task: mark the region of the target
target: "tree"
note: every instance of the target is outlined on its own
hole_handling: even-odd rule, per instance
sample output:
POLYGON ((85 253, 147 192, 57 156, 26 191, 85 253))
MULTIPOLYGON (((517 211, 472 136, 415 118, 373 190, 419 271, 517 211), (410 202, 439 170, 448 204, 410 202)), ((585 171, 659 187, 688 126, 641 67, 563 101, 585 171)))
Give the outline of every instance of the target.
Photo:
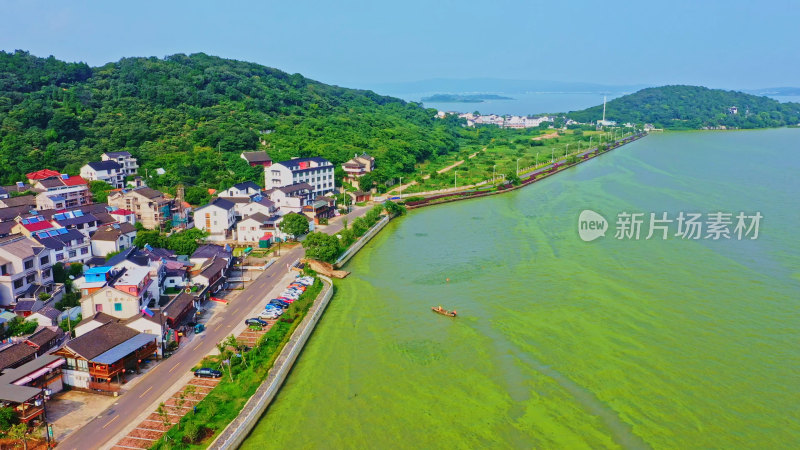
POLYGON ((134 240, 133 244, 138 247, 143 247, 147 244, 153 247, 160 248, 167 248, 167 239, 162 236, 159 231, 155 230, 146 230, 137 232, 136 238, 134 240))
POLYGON ((161 402, 157 408, 156 412, 160 417, 165 428, 170 428, 172 425, 171 421, 170 421, 168 412, 167 412, 165 403, 161 402))
POLYGON ((19 419, 17 414, 13 408, 9 407, 2 407, 0 410, 0 431, 6 431, 10 429, 15 424, 19 423, 19 419))
POLYGON ((68 271, 68 274, 70 277, 77 278, 81 277, 83 274, 83 264, 79 263, 75 262, 77 263, 70 263, 68 271))
POLYGON ((279 225, 279 229, 285 233, 295 238, 309 232, 309 225, 308 220, 305 215, 297 214, 288 214, 283 217, 283 219, 279 225))
POLYGON ((518 175, 513 171, 509 171, 506 175, 505 177, 506 181, 511 183, 516 186, 516 185, 520 185, 521 181, 518 175))
POLYGON ((92 193, 93 198, 96 203, 107 203, 108 193, 114 188, 107 183, 103 181, 97 180, 93 180, 88 183, 90 192, 92 193))
POLYGON ((313 232, 308 234, 302 244, 305 249, 307 257, 330 263, 335 262, 341 252, 339 240, 337 237, 321 232, 313 232))
POLYGON ((12 439, 22 442, 24 450, 27 450, 28 430, 27 424, 23 423, 18 423, 10 428, 8 432, 8 436, 12 439))
POLYGON ((232 374, 232 368, 230 363, 230 359, 232 354, 228 347, 228 343, 224 342, 217 343, 216 346, 219 352, 220 358, 220 362, 222 366, 223 372, 226 364, 228 368, 229 376, 230 380, 233 381, 232 374))
POLYGON ((385 208, 388 213, 393 216, 398 216, 402 215, 407 211, 404 207, 394 202, 390 201, 386 201, 384 205, 385 208))

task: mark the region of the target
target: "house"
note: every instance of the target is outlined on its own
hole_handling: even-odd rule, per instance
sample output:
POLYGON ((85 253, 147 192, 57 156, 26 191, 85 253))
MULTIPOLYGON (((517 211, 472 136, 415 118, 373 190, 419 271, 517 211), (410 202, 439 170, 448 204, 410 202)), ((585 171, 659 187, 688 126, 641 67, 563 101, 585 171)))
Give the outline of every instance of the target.
POLYGON ((48 286, 53 284, 52 271, 52 260, 51 253, 44 246, 33 240, 18 234, 14 234, 0 239, 0 306, 8 306, 12 304, 32 286, 37 285, 48 286))
POLYGON ((86 281, 80 285, 83 295, 80 301, 83 317, 91 317, 97 312, 103 312, 114 317, 125 319, 139 314, 153 297, 149 289, 152 282, 149 267, 124 268, 116 273, 112 269, 102 273, 107 267, 90 268, 85 274, 86 281), (103 275, 110 277, 107 281, 98 281, 103 275))
POLYGON ((33 426, 37 426, 37 422, 44 419, 45 409, 44 403, 49 395, 59 392, 63 389, 62 374, 61 367, 67 362, 62 358, 55 355, 46 355, 18 366, 18 367, 5 369, 0 376, 0 406, 12 408, 19 422, 33 426))
POLYGON ((316 200, 306 205, 302 209, 303 214, 314 220, 316 224, 319 224, 320 219, 328 219, 334 217, 335 213, 335 208, 331 207, 327 201, 321 200, 316 200))
POLYGON ((289 186, 302 183, 306 183, 311 186, 311 198, 317 195, 323 195, 334 190, 334 167, 332 163, 324 158, 316 157, 310 158, 297 158, 274 164, 265 171, 265 185, 268 190, 289 186))
MULTIPOLYGON (((342 167, 345 173, 345 181, 358 188, 358 179, 365 174, 373 171, 375 167, 375 158, 363 152, 361 155, 356 155, 351 159, 343 164, 342 167)), ((365 187, 368 189, 371 187, 365 187)))
POLYGON ((26 178, 30 184, 34 184, 41 180, 56 177, 60 177, 60 172, 48 169, 41 170, 26 174, 26 178))
POLYGON ((88 237, 95 232, 100 224, 99 220, 93 213, 85 213, 81 210, 74 210, 54 214, 52 217, 51 222, 54 226, 62 227, 68 229, 74 229, 79 231, 88 237))
POLYGON ((26 211, 36 208, 36 198, 32 195, 24 195, 22 196, 5 198, 0 200, 0 208, 16 208, 21 207, 26 211))
POLYGON ((260 166, 265 168, 269 167, 272 163, 271 159, 266 152, 262 151, 257 151, 253 152, 244 152, 239 156, 243 159, 249 163, 251 167, 258 167, 260 166))
POLYGON ((66 338, 66 333, 56 325, 54 326, 42 326, 34 333, 25 339, 24 343, 33 348, 36 352, 37 357, 40 357, 46 354, 50 350, 59 346, 62 341, 66 338))
POLYGON ((167 261, 166 264, 164 284, 164 288, 182 288, 187 285, 189 280, 188 271, 188 266, 181 262, 177 261, 167 261))
POLYGON ((81 336, 98 327, 111 322, 118 322, 122 319, 101 312, 97 312, 92 315, 87 317, 83 317, 83 319, 73 327, 76 337, 81 336))
POLYGON ((148 187, 140 187, 132 189, 123 189, 119 191, 111 193, 108 198, 108 202, 109 206, 133 211, 135 215, 136 221, 141 222, 144 227, 150 229, 154 229, 164 224, 167 219, 171 218, 171 212, 175 200, 166 198, 164 194, 148 187))
POLYGON ((126 175, 121 165, 115 161, 109 160, 90 162, 80 168, 80 173, 81 177, 87 180, 94 181, 101 181, 105 182, 114 188, 124 188, 126 175))
POLYGON ((195 226, 209 233, 207 240, 213 241, 229 239, 232 235, 232 229, 235 222, 235 212, 234 203, 224 198, 218 197, 209 203, 196 209, 194 213, 195 226))
POLYGON ((105 256, 111 253, 118 252, 132 246, 137 233, 136 227, 126 221, 122 223, 115 223, 103 226, 94 233, 91 238, 91 246, 92 254, 96 256, 105 256))
POLYGON ((121 208, 117 208, 109 212, 109 216, 110 214, 116 222, 121 223, 126 222, 132 225, 136 225, 136 217, 134 212, 126 209, 121 208))
POLYGON ((232 250, 228 245, 224 246, 213 244, 204 244, 199 246, 196 250, 190 257, 190 261, 193 266, 193 271, 197 272, 199 270, 212 260, 221 258, 227 260, 229 266, 232 259, 232 250))
POLYGON ((273 201, 266 197, 257 196, 257 201, 255 198, 250 202, 241 204, 237 203, 235 206, 237 213, 240 217, 246 217, 258 213, 268 216, 273 215, 278 209, 276 205, 273 201))
POLYGON ((14 220, 18 223, 11 228, 11 233, 18 233, 30 238, 35 232, 36 232, 54 229, 56 227, 48 221, 44 217, 36 215, 26 218, 18 217, 14 220))
POLYGON ((10 368, 15 368, 35 359, 37 352, 35 348, 27 345, 23 342, 17 342, 0 349, 0 371, 10 368))
POLYGON ((353 192, 348 192, 348 196, 352 199, 352 203, 358 203, 367 202, 371 200, 371 196, 370 192, 356 191, 351 191, 353 192))
POLYGON ((123 174, 123 179, 127 176, 136 175, 138 167, 137 161, 128 151, 121 151, 117 152, 106 152, 101 155, 101 161, 112 161, 117 163, 120 167, 123 174))
POLYGON ((218 193, 218 197, 250 197, 257 194, 261 194, 261 187, 255 183, 251 181, 247 181, 240 183, 236 184, 229 188, 218 193))
POLYGON ((265 233, 266 228, 266 224, 269 219, 269 217, 261 213, 256 213, 245 218, 236 224, 237 236, 237 241, 240 243, 258 243, 265 233))
POLYGON ((183 291, 173 299, 164 307, 163 312, 166 321, 166 325, 173 329, 177 329, 193 318, 198 305, 197 297, 194 294, 183 291))
POLYGON ((149 297, 153 299, 158 299, 165 291, 164 281, 166 274, 166 269, 165 262, 176 257, 175 253, 165 249, 154 248, 146 244, 142 250, 135 247, 131 247, 122 251, 118 254, 106 261, 106 266, 112 266, 118 272, 124 269, 133 269, 138 270, 143 268, 149 271, 149 276, 152 281, 149 288, 149 297))
POLYGON ((274 202, 275 206, 285 212, 291 212, 300 213, 303 207, 313 198, 312 191, 313 187, 307 183, 299 183, 297 184, 275 188, 266 192, 270 200, 274 202))
POLYGON ((119 392, 121 385, 127 382, 126 378, 130 373, 138 371, 142 362, 147 359, 156 357, 158 352, 157 340, 158 336, 139 332, 118 322, 111 321, 67 342, 63 347, 53 353, 66 359, 63 371, 63 383, 76 389, 97 390, 107 392, 119 392))
POLYGON ((9 191, 4 188, 5 187, 0 186, 0 199, 6 199, 10 197, 9 191))
POLYGON ((36 204, 36 208, 40 210, 54 209, 59 210, 90 204, 92 200, 87 181, 79 176, 70 176, 66 174, 59 175, 61 176, 42 179, 36 182, 34 187, 42 192, 35 196, 36 204))
POLYGON ((31 321, 35 321, 41 326, 58 326, 59 322, 58 321, 62 313, 58 310, 50 306, 46 306, 41 309, 29 315, 26 320, 31 321))
POLYGON ((54 228, 49 230, 33 233, 32 237, 38 242, 49 250, 53 256, 55 262, 69 263, 76 262, 84 263, 92 257, 90 241, 84 234, 74 229, 68 230, 64 228, 54 228))
POLYGON ((26 318, 45 307, 45 302, 41 300, 37 299, 31 299, 21 300, 20 298, 14 306, 13 311, 18 317, 26 318))

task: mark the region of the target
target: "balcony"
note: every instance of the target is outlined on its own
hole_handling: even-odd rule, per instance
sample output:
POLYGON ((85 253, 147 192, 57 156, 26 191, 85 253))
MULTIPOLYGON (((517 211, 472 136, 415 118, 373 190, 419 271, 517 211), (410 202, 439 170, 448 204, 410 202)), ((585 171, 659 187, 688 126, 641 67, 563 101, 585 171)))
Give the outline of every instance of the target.
POLYGON ((24 408, 20 407, 16 409, 20 421, 26 423, 36 418, 43 413, 44 409, 43 407, 38 407, 33 405, 23 404, 24 408))

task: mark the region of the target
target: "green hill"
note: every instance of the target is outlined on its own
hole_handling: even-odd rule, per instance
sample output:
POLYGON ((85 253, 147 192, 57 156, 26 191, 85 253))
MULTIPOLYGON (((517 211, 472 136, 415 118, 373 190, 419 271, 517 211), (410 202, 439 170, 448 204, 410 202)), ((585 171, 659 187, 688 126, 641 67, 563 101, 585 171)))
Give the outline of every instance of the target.
POLYGON ((210 188, 223 188, 248 178, 262 183, 263 177, 239 158, 240 151, 265 149, 276 162, 295 156, 323 156, 338 164, 350 158, 354 153, 366 151, 376 157, 379 169, 375 176, 379 181, 413 171, 415 164, 437 153, 441 154, 456 150, 457 120, 434 120, 435 111, 373 92, 335 87, 259 65, 200 54, 171 56, 164 58, 127 58, 95 68, 82 63, 66 63, 53 58, 39 58, 22 51, 12 53, 0 52, 0 183, 9 184, 22 179, 22 174, 45 167, 76 174, 87 161, 98 160, 101 152, 127 150, 139 158, 142 174, 164 167, 166 175, 155 177, 149 184, 166 189, 180 183, 196 186, 195 194, 210 188))
MULTIPOLYGON (((771 98, 730 91, 702 87, 677 85, 649 88, 609 101, 606 106, 606 119, 624 123, 650 123, 660 128, 677 129, 697 129, 705 127, 752 128, 774 127, 797 124, 800 120, 800 103, 781 103, 771 98), (737 114, 731 114, 730 107, 737 107, 737 114)), ((568 113, 568 117, 580 122, 590 122, 602 119, 602 104, 588 109, 568 113)))

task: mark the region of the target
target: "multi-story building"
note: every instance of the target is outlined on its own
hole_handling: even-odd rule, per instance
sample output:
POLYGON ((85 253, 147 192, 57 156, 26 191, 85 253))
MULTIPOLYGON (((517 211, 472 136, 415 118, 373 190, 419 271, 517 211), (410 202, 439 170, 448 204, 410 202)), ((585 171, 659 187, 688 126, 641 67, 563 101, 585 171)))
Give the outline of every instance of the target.
POLYGON ((152 298, 149 289, 152 282, 149 267, 134 267, 118 269, 106 265, 85 270, 84 279, 80 283, 80 288, 82 293, 81 306, 83 317, 92 317, 97 311, 122 319, 126 319, 139 314, 152 298))
MULTIPOLYGON (((359 188, 358 179, 365 174, 373 171, 375 166, 375 159, 366 153, 362 153, 361 155, 357 155, 353 158, 342 165, 342 167, 345 173, 345 181, 351 183, 357 188, 359 188)), ((371 186, 364 188, 369 190, 371 186)))
POLYGON ((274 164, 265 170, 266 189, 268 190, 303 183, 308 183, 311 187, 312 200, 316 195, 323 195, 333 191, 335 186, 334 177, 334 167, 332 163, 324 158, 316 157, 310 158, 297 158, 274 164))
POLYGON ((76 230, 84 234, 84 236, 88 237, 97 230, 98 226, 100 226, 100 221, 93 213, 84 213, 84 211, 78 210, 74 210, 53 214, 50 222, 55 226, 61 227, 72 230, 76 230))
POLYGON ((114 223, 102 226, 92 235, 91 242, 92 254, 95 256, 102 256, 104 257, 110 253, 118 252, 132 246, 137 232, 136 227, 127 222, 121 223, 114 223))
POLYGON ((14 234, 4 238, 0 238, 0 306, 10 306, 34 284, 45 286, 53 284, 52 269, 52 255, 44 246, 33 240, 19 234, 14 234))
POLYGON ((115 161, 107 160, 101 161, 90 162, 80 168, 80 173, 82 178, 93 181, 103 181, 115 188, 124 188, 126 175, 121 165, 115 161))
POLYGON ((249 163, 251 167, 262 167, 267 168, 272 164, 272 160, 266 152, 262 151, 257 151, 253 152, 244 152, 239 156, 243 159, 249 163))
POLYGON ((276 188, 266 192, 272 202, 274 202, 275 206, 285 212, 292 212, 301 213, 303 207, 313 200, 312 186, 305 182, 276 188))
POLYGON ((34 188, 41 191, 41 192, 35 196, 37 210, 55 210, 71 208, 86 205, 92 203, 91 194, 89 190, 87 181, 78 176, 72 177, 66 174, 60 174, 59 176, 42 179, 35 183, 34 188))
POLYGON ((167 219, 171 218, 171 213, 174 203, 174 199, 167 199, 162 192, 146 187, 140 187, 133 189, 124 189, 110 194, 108 198, 108 204, 113 207, 125 209, 133 212, 137 221, 142 223, 145 228, 152 229, 157 228, 164 223, 167 219))
POLYGON ((54 262, 69 263, 77 262, 84 263, 93 256, 91 250, 89 238, 80 232, 73 229, 69 230, 64 228, 53 228, 45 231, 38 231, 32 234, 33 238, 48 249, 52 254, 54 262))
POLYGON ((232 230, 235 223, 235 204, 227 199, 217 197, 209 203, 201 207, 197 208, 194 212, 194 218, 195 226, 209 233, 208 240, 224 240, 230 238, 232 234, 232 230))
POLYGON ((102 154, 101 159, 103 161, 113 161, 120 165, 120 167, 123 173, 123 177, 137 174, 138 164, 136 158, 133 158, 129 152, 125 151, 118 152, 107 152, 102 154))
POLYGON ((239 183, 232 186, 232 187, 222 191, 217 194, 220 197, 250 197, 261 193, 261 187, 255 183, 251 181, 247 181, 245 182, 239 183))

